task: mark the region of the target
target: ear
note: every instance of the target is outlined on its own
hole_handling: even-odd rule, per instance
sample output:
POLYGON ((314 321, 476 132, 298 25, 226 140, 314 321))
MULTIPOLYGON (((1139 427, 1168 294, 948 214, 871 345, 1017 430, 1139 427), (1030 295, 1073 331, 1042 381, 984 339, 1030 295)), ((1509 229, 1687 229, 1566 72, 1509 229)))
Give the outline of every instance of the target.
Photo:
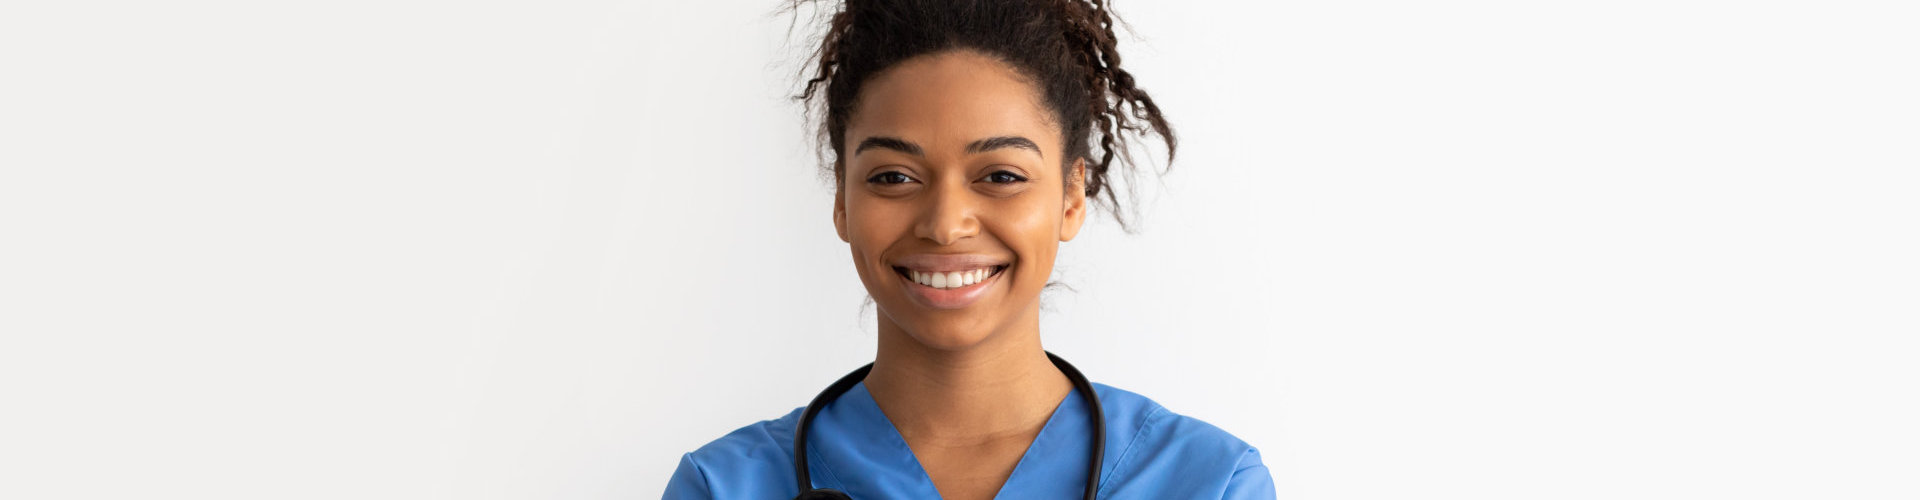
POLYGON ((842 241, 850 243, 847 229, 846 220, 845 201, 844 188, 836 186, 832 213, 833 221, 836 231, 842 241))
POLYGON ((1065 242, 1074 238, 1084 223, 1087 209, 1085 183, 1085 163, 1084 159, 1076 159, 1069 179, 1070 187, 1066 194, 1063 215, 1060 232, 1060 241, 1065 242))

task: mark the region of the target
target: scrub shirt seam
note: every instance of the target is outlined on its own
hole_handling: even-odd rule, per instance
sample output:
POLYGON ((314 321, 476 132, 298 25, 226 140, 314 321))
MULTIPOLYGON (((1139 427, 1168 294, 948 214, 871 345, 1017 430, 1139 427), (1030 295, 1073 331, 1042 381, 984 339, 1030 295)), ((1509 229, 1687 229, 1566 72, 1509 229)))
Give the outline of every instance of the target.
MULTIPOLYGON (((1232 473, 1236 475, 1244 471, 1252 469, 1265 467, 1263 459, 1262 462, 1235 468, 1237 469, 1232 473)), ((1243 460, 1248 455, 1259 456, 1258 449, 1250 446, 1242 455, 1243 460)))
MULTIPOLYGON (((830 466, 823 457, 820 461, 821 465, 827 476, 831 477, 832 484, 844 488, 844 484, 832 470, 830 466)), ((807 457, 796 457, 795 460, 805 460, 810 457, 815 457, 820 456, 817 448, 809 446, 806 451, 807 457)), ((779 440, 767 429, 763 426, 760 430, 770 439, 779 442, 779 440)), ((807 484, 806 489, 813 489, 813 484, 807 484)), ((799 432, 798 427, 795 432, 799 432)), ((798 479, 796 475, 795 483, 798 479)))
MULTIPOLYGON (((1049 437, 1046 431, 1054 425, 1054 421, 1061 417, 1061 408, 1067 404, 1063 401, 1043 424, 1041 431, 1029 445, 1028 450, 1023 453, 1013 469, 1015 474, 1019 472, 1022 466, 1027 464, 1029 460, 1034 457, 1033 452, 1034 447, 1041 446, 1040 440, 1049 437)), ((996 492, 993 498, 998 500, 1000 491, 1005 491, 1006 483, 1010 483, 1013 479, 1011 474, 1003 484, 1000 490, 996 492)), ((1073 392, 1078 392, 1079 388, 1075 388, 1073 392)), ((921 470, 924 474, 924 464, 921 470)), ((914 461, 918 462, 917 455, 914 461)), ((1072 398, 1073 394, 1066 396, 1072 398)))
MULTIPOLYGON (((820 457, 819 462, 823 471, 831 478, 832 484, 837 489, 844 491, 846 487, 845 483, 838 478, 837 473, 834 472, 831 466, 823 456, 820 456, 818 450, 809 447, 808 454, 813 457, 820 457)), ((812 488, 811 484, 807 487, 812 488)))
POLYGON ((703 491, 710 495, 712 494, 711 482, 704 467, 694 458, 693 454, 691 452, 683 454, 689 463, 693 464, 696 472, 699 473, 701 480, 701 486, 703 491))
POLYGON ((1144 423, 1129 441, 1126 447, 1116 460, 1116 464, 1113 471, 1106 477, 1096 489, 1096 493, 1105 491, 1113 478, 1118 477, 1125 468, 1128 460, 1132 457, 1132 452, 1141 439, 1156 423, 1155 417, 1166 411, 1164 407, 1156 406, 1144 419, 1144 423))

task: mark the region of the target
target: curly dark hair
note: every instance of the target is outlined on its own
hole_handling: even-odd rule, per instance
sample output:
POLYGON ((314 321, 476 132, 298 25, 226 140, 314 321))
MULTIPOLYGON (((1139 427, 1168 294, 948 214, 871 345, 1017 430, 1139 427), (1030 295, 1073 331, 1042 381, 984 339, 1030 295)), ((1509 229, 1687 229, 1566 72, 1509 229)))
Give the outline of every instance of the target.
POLYGON ((1172 129, 1148 93, 1136 86, 1133 76, 1122 68, 1113 27, 1116 17, 1104 0, 793 0, 785 9, 796 11, 808 3, 837 2, 813 59, 815 72, 795 99, 817 108, 818 90, 824 86, 824 116, 821 133, 833 150, 832 173, 836 186, 844 185, 844 134, 861 88, 873 75, 915 56, 954 50, 973 50, 1011 65, 1037 87, 1054 120, 1062 127, 1064 152, 1061 169, 1069 173, 1075 159, 1086 159, 1085 194, 1098 205, 1102 200, 1124 231, 1132 232, 1107 176, 1117 161, 1129 181, 1135 168, 1127 135, 1157 134, 1165 141, 1169 169, 1178 143, 1172 129), (1096 160, 1091 151, 1096 142, 1102 153, 1096 160))

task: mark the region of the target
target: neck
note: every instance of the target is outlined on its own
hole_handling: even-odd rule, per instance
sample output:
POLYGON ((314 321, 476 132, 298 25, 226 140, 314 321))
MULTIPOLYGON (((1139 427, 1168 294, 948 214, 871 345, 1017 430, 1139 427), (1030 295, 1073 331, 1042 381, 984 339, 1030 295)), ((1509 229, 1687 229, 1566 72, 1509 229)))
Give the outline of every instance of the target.
POLYGON ((962 349, 946 350, 928 347, 882 317, 879 346, 873 369, 864 380, 870 394, 899 432, 908 440, 958 443, 979 442, 1031 434, 1040 430, 1072 388, 1072 384, 1047 357, 1039 342, 1037 319, 1024 331, 997 332, 977 344, 962 349))

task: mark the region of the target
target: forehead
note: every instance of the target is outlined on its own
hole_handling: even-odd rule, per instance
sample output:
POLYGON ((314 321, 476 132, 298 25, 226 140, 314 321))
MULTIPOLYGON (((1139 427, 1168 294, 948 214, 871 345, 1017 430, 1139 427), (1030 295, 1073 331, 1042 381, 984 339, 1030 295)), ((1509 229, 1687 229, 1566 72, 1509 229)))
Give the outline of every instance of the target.
POLYGON ((908 59, 878 74, 862 88, 860 98, 849 120, 846 138, 850 146, 871 135, 895 136, 920 143, 936 150, 954 148, 985 136, 1020 135, 1031 138, 1044 149, 1053 150, 1058 147, 1058 135, 1035 87, 1007 64, 974 52, 954 51, 908 59))

